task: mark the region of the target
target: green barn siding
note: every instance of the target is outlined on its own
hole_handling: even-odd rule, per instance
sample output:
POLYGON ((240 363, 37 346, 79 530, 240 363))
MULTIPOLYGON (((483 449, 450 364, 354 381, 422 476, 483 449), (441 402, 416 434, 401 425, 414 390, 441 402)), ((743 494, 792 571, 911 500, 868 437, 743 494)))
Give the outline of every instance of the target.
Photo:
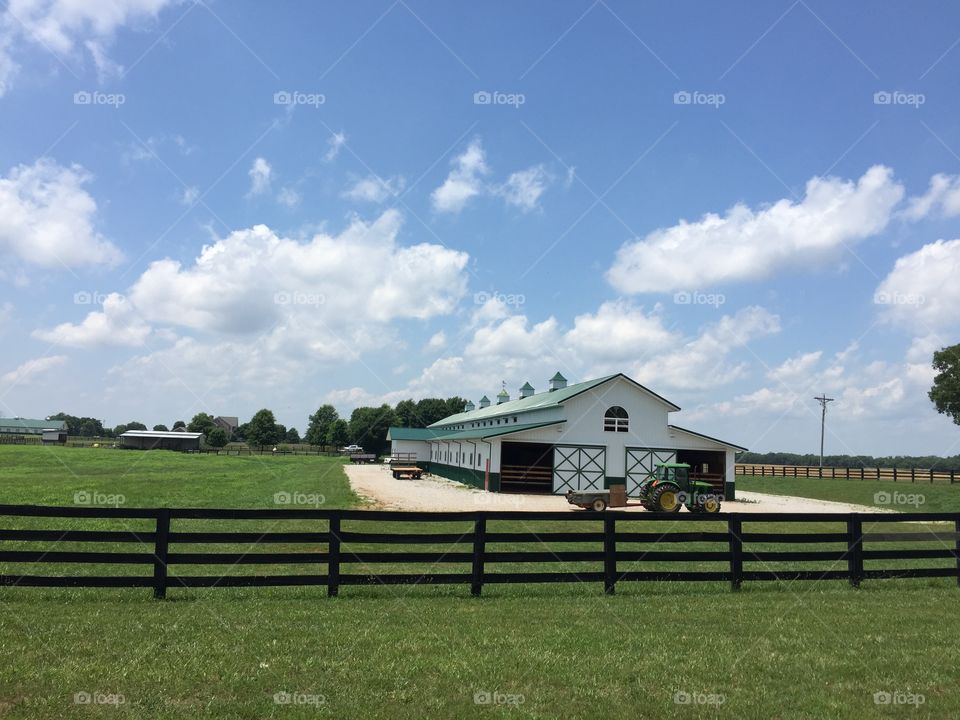
MULTIPOLYGON (((430 472, 448 479, 481 489, 484 488, 485 475, 484 471, 466 468, 439 463, 434 461, 429 463, 429 468, 430 472)), ((489 491, 498 492, 500 488, 500 474, 491 472, 489 476, 490 482, 489 491)))

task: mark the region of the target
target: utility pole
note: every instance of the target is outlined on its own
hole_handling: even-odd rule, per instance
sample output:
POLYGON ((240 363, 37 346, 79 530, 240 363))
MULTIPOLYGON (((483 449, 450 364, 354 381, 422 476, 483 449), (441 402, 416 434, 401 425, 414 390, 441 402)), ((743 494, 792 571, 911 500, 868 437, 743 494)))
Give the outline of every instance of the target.
POLYGON ((823 468, 824 441, 825 419, 826 411, 828 403, 834 401, 834 399, 826 397, 824 392, 820 397, 814 397, 821 405, 822 410, 821 423, 821 433, 820 452, 819 467, 823 468))

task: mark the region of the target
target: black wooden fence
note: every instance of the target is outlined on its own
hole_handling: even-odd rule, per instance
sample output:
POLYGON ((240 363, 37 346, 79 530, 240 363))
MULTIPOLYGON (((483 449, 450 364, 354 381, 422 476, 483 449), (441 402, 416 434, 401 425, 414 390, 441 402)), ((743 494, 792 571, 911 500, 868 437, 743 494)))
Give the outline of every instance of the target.
POLYGON ((0 585, 47 587, 152 587, 156 598, 164 598, 169 587, 324 586, 331 597, 346 585, 465 584, 478 596, 485 584, 575 582, 602 583, 606 593, 613 594, 617 583, 637 581, 725 581, 737 590, 744 581, 845 579, 857 587, 863 579, 955 577, 960 585, 960 513, 771 514, 674 515, 632 512, 412 512, 302 509, 152 509, 0 505, 0 563, 125 564, 152 566, 152 575, 62 575, 0 574, 0 585), (324 526, 317 530, 200 532, 171 530, 172 521, 316 521, 324 526), (11 529, 9 518, 71 518, 124 521, 153 521, 152 531, 86 529, 11 529), (321 572, 306 574, 171 575, 170 568, 187 565, 293 565, 321 565, 321 572), (5 549, 2 544, 7 543, 139 543, 153 547, 147 552, 95 552, 5 549), (176 552, 181 544, 304 544, 307 552, 176 552), (559 572, 524 571, 490 572, 488 565, 596 563, 595 568, 579 573, 563 567, 559 572), (443 552, 371 552, 356 545, 447 545, 443 552), (912 561, 933 559, 954 560, 947 567, 865 567, 865 561, 912 561), (830 523, 843 526, 840 532, 811 531, 783 532, 783 524, 830 523), (517 549, 518 543, 545 546, 553 543, 594 544, 593 550, 517 549), (376 564, 414 564, 426 566, 420 573, 370 572, 376 564), (643 547, 714 542, 722 549, 668 551, 643 547), (723 563, 720 570, 683 570, 671 565, 706 562, 723 563), (821 550, 764 549, 799 544, 833 544, 837 549, 821 550), (436 532, 434 523, 471 523, 466 532, 436 532), (499 532, 487 525, 492 522, 522 523, 525 532, 499 532), (820 563, 815 569, 774 569, 771 563, 820 563), (344 523, 378 522, 375 533, 343 528, 344 523), (886 543, 936 543, 939 547, 883 549, 886 543), (469 572, 436 572, 437 565, 454 563, 469 567, 469 572), (557 523, 594 523, 590 529, 571 531, 557 523), (916 525, 920 522, 949 523, 946 530, 916 525), (404 522, 400 532, 383 532, 384 526, 404 522), (691 523, 709 523, 705 531, 691 531, 691 523), (907 529, 890 533, 889 527, 911 522, 907 529), (357 564, 364 566, 362 574, 348 570, 357 564), (765 531, 746 531, 747 526, 760 525, 765 531), (543 531, 528 530, 538 524, 543 531))

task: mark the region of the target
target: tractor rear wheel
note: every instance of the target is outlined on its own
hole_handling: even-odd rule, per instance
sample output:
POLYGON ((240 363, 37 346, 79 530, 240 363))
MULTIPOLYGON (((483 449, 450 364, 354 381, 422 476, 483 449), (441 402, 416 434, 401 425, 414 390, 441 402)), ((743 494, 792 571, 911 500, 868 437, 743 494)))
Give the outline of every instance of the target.
POLYGON ((656 511, 661 512, 674 513, 679 512, 682 506, 679 487, 670 483, 665 483, 657 486, 654 490, 652 496, 652 503, 656 511))

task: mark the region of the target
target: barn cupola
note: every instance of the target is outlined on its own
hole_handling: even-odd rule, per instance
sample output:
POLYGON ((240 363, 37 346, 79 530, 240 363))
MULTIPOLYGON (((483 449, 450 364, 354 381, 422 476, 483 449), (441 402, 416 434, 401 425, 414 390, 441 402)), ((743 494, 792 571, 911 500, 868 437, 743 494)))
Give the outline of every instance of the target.
POLYGON ((526 398, 531 396, 535 393, 535 389, 531 386, 529 382, 525 382, 523 386, 519 390, 519 395, 521 399, 526 398))
POLYGON ((464 408, 464 412, 470 412, 474 410, 475 406, 473 402, 468 400, 465 405, 464 408))
POLYGON ((502 404, 509 401, 510 397, 505 388, 500 391, 500 392, 497 396, 497 401, 498 399, 497 405, 502 404))
POLYGON ((567 384, 567 380, 562 375, 559 371, 549 380, 549 388, 551 392, 557 390, 566 388, 567 384))
POLYGON ((488 397, 484 395, 479 402, 479 407, 482 409, 486 408, 490 406, 491 402, 488 397))

